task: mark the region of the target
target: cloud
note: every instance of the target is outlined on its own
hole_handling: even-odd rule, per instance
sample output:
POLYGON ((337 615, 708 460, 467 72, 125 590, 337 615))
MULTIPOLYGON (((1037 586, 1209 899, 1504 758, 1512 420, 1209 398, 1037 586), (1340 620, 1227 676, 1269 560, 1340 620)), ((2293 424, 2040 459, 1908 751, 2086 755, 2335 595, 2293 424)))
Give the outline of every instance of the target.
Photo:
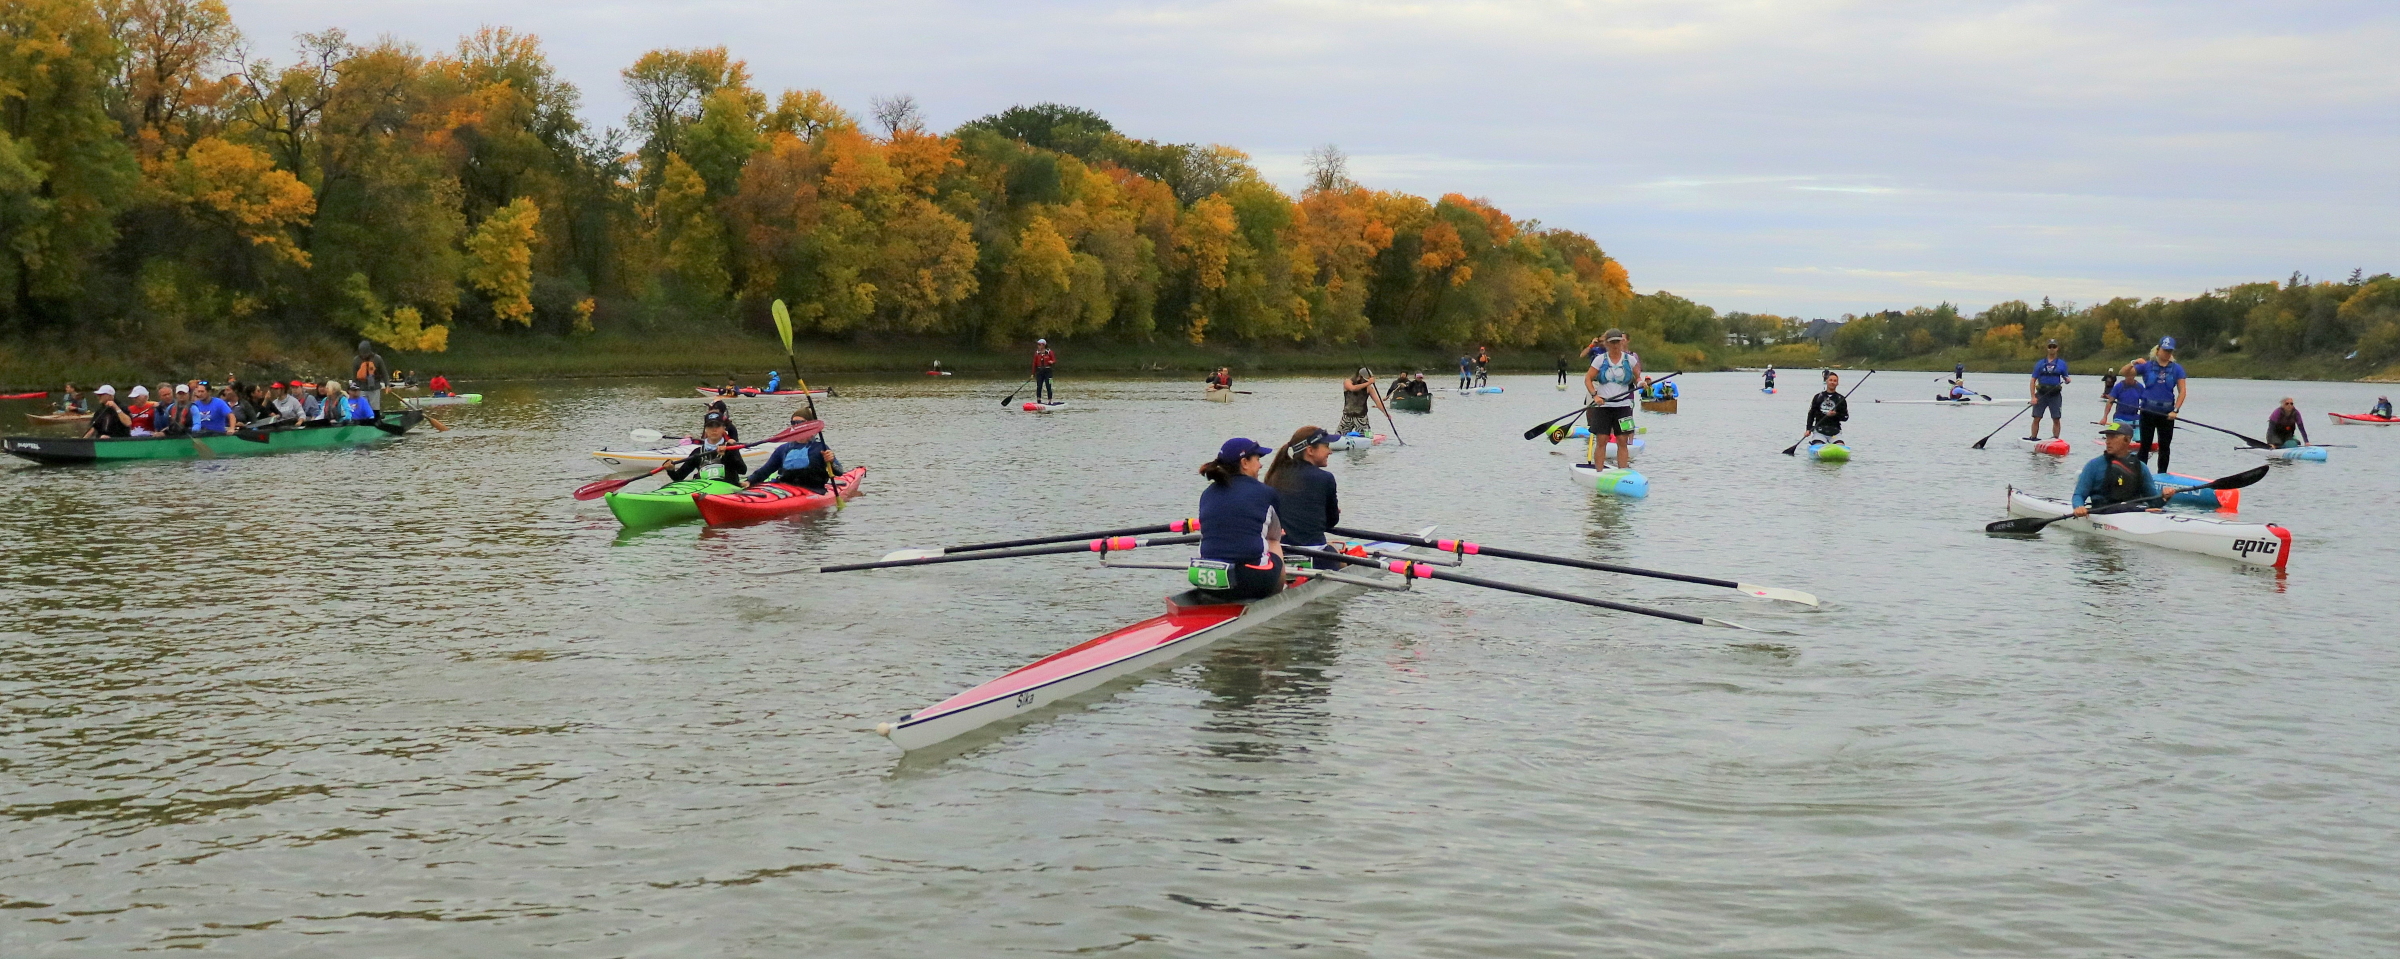
POLYGON ((562 72, 583 88, 595 124, 619 124, 627 106, 616 72, 649 47, 729 45, 766 87, 816 87, 857 108, 873 95, 913 92, 942 126, 1020 103, 1054 100, 1095 108, 1133 136, 1239 146, 1279 183, 1297 185, 1307 149, 1331 141, 1351 152, 1353 175, 1375 187, 1487 197, 1510 212, 1590 234, 1627 263, 1639 287, 1719 292, 1718 307, 1818 315, 1912 304, 1931 297, 1967 303, 2058 293, 2039 284, 2180 294, 2299 270, 2323 274, 2400 269, 2400 72, 2400 8, 2386 2, 2186 0, 1959 0, 1573 0, 1398 3, 1328 0, 955 3, 607 2, 532 0, 500 8, 445 0, 360 0, 335 6, 279 0, 231 0, 236 18, 265 53, 286 46, 291 33, 333 26, 440 47, 489 20, 541 34, 562 72))

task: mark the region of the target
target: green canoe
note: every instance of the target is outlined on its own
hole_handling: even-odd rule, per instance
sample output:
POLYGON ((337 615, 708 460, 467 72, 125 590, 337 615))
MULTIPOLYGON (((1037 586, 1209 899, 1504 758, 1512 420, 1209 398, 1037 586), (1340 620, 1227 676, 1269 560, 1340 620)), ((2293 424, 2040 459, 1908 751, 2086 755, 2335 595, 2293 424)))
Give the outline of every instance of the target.
POLYGON ((654 491, 641 493, 616 492, 608 494, 603 498, 612 512, 625 527, 643 527, 699 519, 700 515, 694 500, 695 495, 737 492, 741 487, 718 479, 695 477, 665 485, 654 491))
POLYGON ((243 456, 358 445, 384 441, 405 434, 422 420, 423 414, 414 410, 385 412, 375 424, 320 425, 198 437, 82 438, 19 436, 0 439, 0 448, 10 454, 49 465, 243 456))
POLYGON ((1405 395, 1390 398, 1387 402, 1391 410, 1424 413, 1430 413, 1432 406, 1432 398, 1430 394, 1422 396, 1409 396, 1405 395))

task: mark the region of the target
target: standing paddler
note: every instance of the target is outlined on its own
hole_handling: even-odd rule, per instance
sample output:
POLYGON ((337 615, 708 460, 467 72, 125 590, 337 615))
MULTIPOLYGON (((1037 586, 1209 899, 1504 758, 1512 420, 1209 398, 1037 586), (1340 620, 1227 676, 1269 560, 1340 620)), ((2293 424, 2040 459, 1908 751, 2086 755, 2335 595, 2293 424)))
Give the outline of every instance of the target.
POLYGON ((1278 514, 1284 526, 1284 544, 1324 549, 1327 530, 1341 523, 1336 476, 1324 468, 1330 457, 1330 445, 1339 437, 1312 424, 1296 430, 1284 448, 1277 450, 1263 478, 1279 495, 1278 514))
POLYGON ((1036 339, 1036 349, 1032 356, 1032 370, 1035 380, 1035 402, 1055 402, 1055 392, 1052 381, 1057 355, 1050 347, 1045 339, 1036 339))
POLYGON ((1849 416, 1846 398, 1839 390, 1840 376, 1829 370, 1824 373, 1824 389, 1809 401, 1807 422, 1808 436, 1802 441, 1802 445, 1829 444, 1840 443, 1839 435, 1849 416))
POLYGON ((1771 362, 1763 372, 1763 390, 1772 393, 1775 389, 1777 372, 1771 362))
POLYGON ((1341 433, 1371 436, 1373 432, 1367 410, 1370 402, 1376 395, 1376 381, 1369 368, 1360 367, 1352 377, 1343 383, 1343 412, 1337 428, 1341 433))
POLYGON ((2057 339, 2049 339, 2045 346, 2045 357, 2037 362, 2033 368, 2029 384, 2032 421, 2027 439, 2038 441, 2040 423, 2044 410, 2048 409, 2051 419, 2052 439, 2059 439, 2063 417, 2063 386, 2071 381, 2067 363, 2061 356, 2061 345, 2057 339))
POLYGON ((2151 452, 2155 451, 2158 457, 2157 469, 2162 472, 2170 471, 2169 461, 2175 424, 2188 397, 2188 382, 2184 368, 2175 359, 2177 340, 2169 335, 2147 356, 2134 362, 2131 367, 2133 378, 2139 381, 2142 391, 2140 423, 2140 452, 2146 463, 2151 452))
POLYGON ((1611 439, 1616 443, 1617 468, 1631 469, 1630 444, 1634 435, 1634 393, 1643 376, 1640 356, 1627 350, 1627 336, 1622 330, 1612 328, 1603 335, 1604 351, 1593 359, 1583 381, 1591 404, 1587 410, 1587 422, 1590 435, 1588 460, 1594 468, 1605 468, 1603 452, 1611 439))
POLYGON ((1280 592, 1284 586, 1279 492, 1258 479, 1263 456, 1272 452, 1247 438, 1236 437, 1223 443, 1216 456, 1198 469, 1210 482, 1200 495, 1196 516, 1202 524, 1198 559, 1191 565, 1189 575, 1194 586, 1234 599, 1258 599, 1280 592))

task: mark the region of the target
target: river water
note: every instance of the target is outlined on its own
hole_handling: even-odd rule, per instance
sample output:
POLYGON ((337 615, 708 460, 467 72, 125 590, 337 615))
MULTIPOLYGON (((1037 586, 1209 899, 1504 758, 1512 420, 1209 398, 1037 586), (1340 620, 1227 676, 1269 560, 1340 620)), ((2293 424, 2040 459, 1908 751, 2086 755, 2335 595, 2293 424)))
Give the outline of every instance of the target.
MULTIPOLYGON (((1805 372, 1766 397, 1751 374, 1687 375, 1680 414, 1647 416, 1649 499, 1594 498, 1525 427, 1575 405, 1544 377, 1501 377, 1505 395, 1438 396, 1432 415, 1400 414, 1401 444, 1335 457, 1348 521, 1807 590, 1825 599, 1814 611, 1676 583, 1478 559, 1467 572, 1783 630, 1782 635, 1708 629, 1438 582, 1306 609, 1266 629, 938 753, 903 759, 872 726, 1158 610, 1176 577, 1065 558, 762 580, 736 571, 872 558, 890 549, 1160 522, 1192 512, 1199 463, 1229 434, 1273 440, 1339 413, 1333 377, 1250 380, 1235 404, 1206 404, 1186 381, 1063 381, 1064 411, 1037 417, 998 406, 1009 382, 862 379, 822 405, 838 452, 871 472, 847 511, 721 530, 685 525, 623 535, 601 504, 567 497, 631 428, 683 428, 698 408, 657 403, 686 382, 485 383, 486 405, 439 412, 451 427, 371 449, 105 468, 0 467, 0 593, 0 954, 16 959, 194 948, 230 956, 913 956, 966 946, 1006 955, 1220 956, 1267 949, 1321 956, 2388 956, 2400 953, 2400 650, 2393 598, 2400 555, 2400 430, 2319 425, 2373 401, 2369 385, 2196 381, 2189 413, 2254 435, 2277 397, 2297 395, 2330 461, 2282 465, 2244 495, 2244 515, 2296 531, 2289 575, 2053 530, 2037 541, 1985 537, 2010 483, 2063 495, 2088 453, 2098 384, 2078 381, 2070 458, 1968 448, 2011 411, 1869 403, 1932 395, 1933 374, 1881 372, 1854 397, 1855 461, 1834 466, 1775 454, 1801 433, 1805 372)), ((2257 464, 2229 439, 2189 427, 2178 436, 2177 468, 2216 476, 2257 464)), ((753 436, 771 432, 784 409, 753 402, 736 410, 753 436)))

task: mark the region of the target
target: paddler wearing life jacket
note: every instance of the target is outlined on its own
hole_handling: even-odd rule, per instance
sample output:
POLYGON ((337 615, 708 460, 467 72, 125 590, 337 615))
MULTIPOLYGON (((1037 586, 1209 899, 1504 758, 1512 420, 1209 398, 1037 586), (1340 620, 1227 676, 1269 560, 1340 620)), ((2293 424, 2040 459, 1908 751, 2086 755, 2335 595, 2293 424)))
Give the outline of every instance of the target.
POLYGON ((1330 457, 1330 445, 1340 437, 1312 424, 1296 430, 1283 448, 1276 451, 1262 480, 1277 491, 1279 499, 1278 514, 1284 526, 1283 542, 1291 545, 1324 548, 1327 530, 1341 522, 1336 476, 1324 468, 1330 457))
POLYGON ((1824 373, 1824 389, 1809 401, 1806 427, 1810 433, 1802 442, 1808 445, 1837 443, 1842 428, 1849 416, 1846 398, 1839 390, 1840 379, 1838 374, 1829 370, 1824 373))
POLYGON ((1343 385, 1343 413, 1336 430, 1343 433, 1371 434, 1372 428, 1367 412, 1370 401, 1376 390, 1376 381, 1369 368, 1361 367, 1343 385))
POLYGON ((2393 403, 2388 397, 2379 396, 2376 403, 2369 413, 2374 416, 2385 418, 2393 418, 2393 403))
POLYGON ((1950 390, 1945 398, 1952 401, 1962 401, 1970 398, 1976 394, 1964 387, 1962 380, 1954 378, 1950 383, 1950 390))
POLYGON ((729 480, 743 475, 746 469, 740 450, 734 447, 736 441, 728 434, 726 420, 719 414, 713 412, 704 417, 702 435, 698 440, 698 447, 668 471, 669 482, 681 481, 708 467, 722 468, 718 475, 729 480))
POLYGON ((2100 430, 2105 452, 2087 463, 2079 474, 2071 502, 2076 516, 2088 515, 2093 508, 2154 496, 2170 495, 2181 488, 2161 487, 2152 471, 2132 449, 2133 430, 2113 421, 2100 430))
MULTIPOLYGON (((828 493, 834 479, 843 473, 838 458, 828 447, 822 432, 806 441, 785 442, 774 449, 760 466, 747 477, 743 485, 756 486, 764 481, 804 488, 816 493, 828 493)), ((797 427, 809 421, 804 414, 796 411, 789 420, 790 427, 797 427)))
POLYGON ((1763 378, 1763 389, 1769 390, 1773 390, 1775 387, 1777 372, 1771 363, 1764 369, 1763 378))
POLYGON ((1603 467, 1601 453, 1612 438, 1615 442, 1618 468, 1630 469, 1630 442, 1634 434, 1634 394, 1644 376, 1640 357, 1627 349, 1627 336, 1621 329, 1610 329, 1603 336, 1605 349, 1592 360, 1584 379, 1589 405, 1586 412, 1592 454, 1589 458, 1594 467, 1603 467))
POLYGON ((1190 574, 1195 585, 1201 585, 1204 577, 1214 577, 1214 583, 1203 587, 1232 599, 1257 599, 1280 592, 1284 585, 1279 492, 1258 479, 1263 457, 1273 452, 1247 438, 1236 437, 1222 444, 1216 456, 1197 470, 1210 481, 1199 497, 1197 515, 1202 529, 1199 553, 1190 574))
POLYGON ((2303 415, 2297 408, 2294 398, 2286 396, 2282 399, 2278 408, 2269 414, 2265 439, 2270 445, 2280 448, 2289 448, 2302 445, 2308 438, 2303 415), (2295 431, 2299 437, 2298 442, 2294 440, 2295 431))
POLYGON ((1229 369, 1221 366, 1204 378, 1207 390, 1230 390, 1233 382, 1229 369))

